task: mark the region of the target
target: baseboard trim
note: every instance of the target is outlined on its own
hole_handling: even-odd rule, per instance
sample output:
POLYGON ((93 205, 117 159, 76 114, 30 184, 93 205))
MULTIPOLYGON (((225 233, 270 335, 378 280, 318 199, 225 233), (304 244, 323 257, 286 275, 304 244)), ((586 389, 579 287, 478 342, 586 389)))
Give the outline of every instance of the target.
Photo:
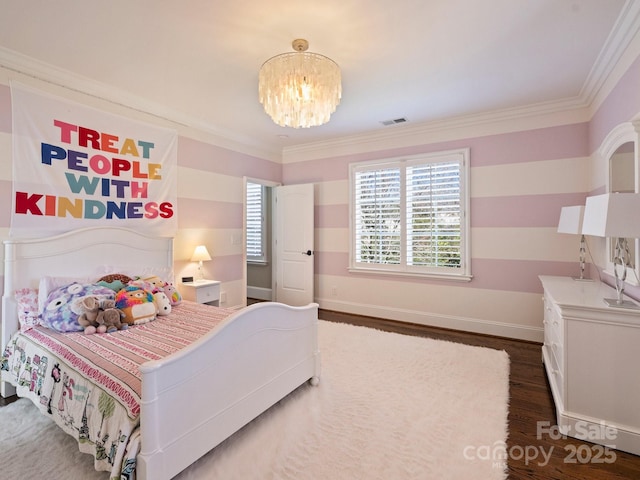
POLYGON ((259 300, 272 301, 272 289, 270 288, 247 286, 247 297, 259 300))
POLYGON ((509 324, 473 318, 444 315, 427 312, 353 303, 319 298, 315 298, 321 309, 330 310, 358 315, 362 315, 435 327, 452 329, 457 330, 542 343, 544 338, 544 330, 540 328, 509 324))

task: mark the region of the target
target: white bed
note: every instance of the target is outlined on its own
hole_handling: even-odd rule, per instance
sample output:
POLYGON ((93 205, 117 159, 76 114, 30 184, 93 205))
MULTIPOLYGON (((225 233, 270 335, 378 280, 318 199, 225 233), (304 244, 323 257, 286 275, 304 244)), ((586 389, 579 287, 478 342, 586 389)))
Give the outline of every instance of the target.
MULTIPOLYGON (((320 358, 317 345, 317 304, 300 307, 291 307, 278 303, 266 302, 238 310, 209 333, 188 347, 160 360, 147 362, 140 368, 142 379, 140 410, 141 447, 137 459, 136 478, 155 480, 171 478, 274 404, 307 381, 317 383, 320 373, 320 358)), ((37 288, 41 277, 49 275, 76 277, 89 275, 102 265, 141 265, 173 270, 173 239, 163 237, 150 237, 128 229, 105 227, 78 230, 49 238, 5 241, 4 290, 2 301, 2 350, 19 326, 14 292, 21 288, 37 288)), ((3 397, 13 395, 16 389, 2 381, 0 388, 3 397)))

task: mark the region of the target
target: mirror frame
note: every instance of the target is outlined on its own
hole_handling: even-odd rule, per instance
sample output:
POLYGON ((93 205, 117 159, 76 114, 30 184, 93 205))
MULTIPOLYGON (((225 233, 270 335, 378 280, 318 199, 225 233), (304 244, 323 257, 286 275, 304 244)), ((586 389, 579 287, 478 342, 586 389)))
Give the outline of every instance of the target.
MULTIPOLYGON (((634 191, 640 194, 640 158, 639 154, 640 144, 640 120, 634 120, 634 121, 622 123, 614 128, 604 139, 598 151, 599 159, 605 163, 606 167, 606 182, 605 187, 608 194, 611 190, 611 157, 623 144, 631 142, 634 146, 634 191)), ((640 239, 636 239, 633 243, 635 263, 634 269, 627 269, 626 283, 636 286, 640 285, 639 281, 640 275, 640 258, 638 254, 640 253, 640 239)), ((606 237, 605 253, 604 257, 605 261, 604 273, 613 276, 613 263, 610 258, 611 246, 611 239, 606 237)))

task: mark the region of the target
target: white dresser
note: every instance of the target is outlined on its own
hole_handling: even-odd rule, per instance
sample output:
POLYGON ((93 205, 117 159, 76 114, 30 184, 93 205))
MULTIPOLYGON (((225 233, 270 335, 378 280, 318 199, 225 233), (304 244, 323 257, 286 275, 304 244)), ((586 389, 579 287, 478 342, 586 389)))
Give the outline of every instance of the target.
POLYGON ((543 359, 556 408, 558 426, 566 435, 640 455, 640 311, 607 307, 602 298, 616 298, 616 290, 597 281, 590 282, 578 281, 568 277, 540 276, 544 291, 544 332, 543 359))

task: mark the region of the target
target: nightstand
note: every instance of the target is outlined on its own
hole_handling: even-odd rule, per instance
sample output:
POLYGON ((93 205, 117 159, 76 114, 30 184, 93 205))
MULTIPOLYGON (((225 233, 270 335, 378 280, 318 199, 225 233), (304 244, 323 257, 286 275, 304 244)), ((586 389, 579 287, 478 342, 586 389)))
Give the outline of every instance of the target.
POLYGON ((220 296, 220 281, 208 280, 197 280, 193 282, 182 283, 181 293, 183 298, 190 301, 207 304, 215 306, 219 306, 220 296))

